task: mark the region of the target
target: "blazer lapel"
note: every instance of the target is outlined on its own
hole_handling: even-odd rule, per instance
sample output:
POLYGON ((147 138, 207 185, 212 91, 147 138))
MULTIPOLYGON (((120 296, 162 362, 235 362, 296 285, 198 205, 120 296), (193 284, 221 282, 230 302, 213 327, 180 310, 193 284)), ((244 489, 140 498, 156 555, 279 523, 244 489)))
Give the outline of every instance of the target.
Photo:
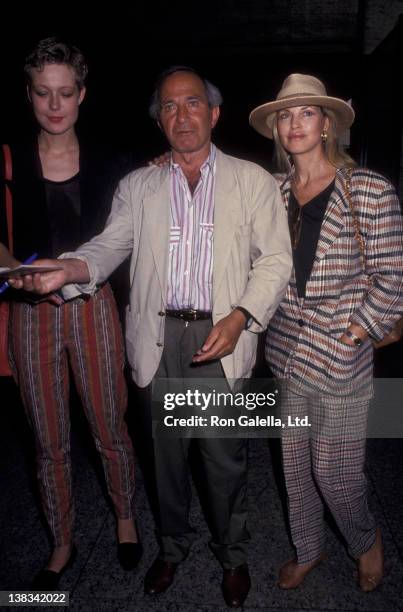
POLYGON ((345 224, 344 215, 346 207, 344 198, 345 190, 345 176, 343 170, 337 170, 335 180, 335 185, 328 204, 322 224, 313 266, 324 257, 329 248, 339 235, 345 224))
POLYGON ((161 289, 164 303, 166 299, 167 271, 169 248, 170 220, 170 185, 168 168, 164 168, 160 170, 166 174, 157 185, 149 184, 149 194, 144 198, 143 205, 145 227, 149 238, 149 243, 161 289))
POLYGON ((280 190, 286 211, 288 211, 288 205, 291 189, 291 180, 294 172, 293 168, 285 177, 283 181, 279 184, 280 190))
MULTIPOLYGON (((345 195, 346 173, 341 169, 336 171, 335 181, 335 185, 331 195, 329 201, 322 224, 311 274, 314 272, 315 268, 323 258, 332 244, 337 238, 345 224, 344 217, 344 213, 346 209, 345 195)), ((292 170, 280 186, 284 202, 287 210, 291 188, 292 170)), ((293 267, 292 275, 290 281, 290 285, 287 291, 287 295, 289 294, 291 287, 296 291, 295 267, 293 267)), ((303 298, 297 298, 298 304, 303 305, 303 298)), ((308 279, 307 288, 309 283, 308 279)))
MULTIPOLYGON (((292 168, 289 173, 285 176, 284 180, 279 184, 280 190, 286 211, 287 211, 287 218, 288 216, 288 209, 289 199, 291 191, 291 182, 294 172, 294 168, 292 168)), ((296 285, 295 268, 293 265, 289 284, 286 294, 289 299, 293 289, 295 289, 295 296, 297 296, 296 285)), ((297 297, 298 302, 301 299, 297 297)))
POLYGON ((226 268, 237 223, 239 224, 239 195, 235 189, 236 185, 232 167, 227 162, 224 154, 217 149, 216 175, 214 210, 213 265, 213 302, 214 304, 226 268))

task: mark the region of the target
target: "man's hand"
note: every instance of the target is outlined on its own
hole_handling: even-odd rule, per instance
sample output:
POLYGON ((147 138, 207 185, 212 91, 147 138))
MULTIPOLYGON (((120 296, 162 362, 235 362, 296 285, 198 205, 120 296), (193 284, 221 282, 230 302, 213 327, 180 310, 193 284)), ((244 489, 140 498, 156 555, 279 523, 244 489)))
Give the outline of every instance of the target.
POLYGON ((22 289, 43 295, 55 292, 66 284, 74 282, 79 283, 84 283, 89 281, 89 275, 87 265, 83 261, 76 259, 41 259, 35 261, 35 265, 50 266, 61 266, 62 269, 57 271, 31 274, 17 277, 13 276, 8 279, 9 285, 16 289, 22 289))
POLYGON ((217 323, 212 329, 205 342, 201 348, 193 358, 193 363, 198 363, 220 358, 233 352, 242 331, 245 327, 246 321, 246 316, 240 310, 236 309, 217 323))
POLYGON ((152 166, 163 167, 169 163, 171 155, 170 151, 163 153, 163 154, 152 159, 152 160, 148 162, 148 166, 152 166))

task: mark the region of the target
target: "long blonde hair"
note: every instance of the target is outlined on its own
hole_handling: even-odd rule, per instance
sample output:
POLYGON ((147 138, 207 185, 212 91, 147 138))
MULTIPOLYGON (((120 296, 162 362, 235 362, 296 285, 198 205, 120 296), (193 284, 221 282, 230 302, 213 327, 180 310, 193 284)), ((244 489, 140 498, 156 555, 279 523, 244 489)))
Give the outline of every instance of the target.
MULTIPOLYGON (((335 113, 331 109, 320 107, 323 114, 329 118, 329 127, 327 131, 328 138, 324 144, 324 152, 329 162, 337 168, 344 168, 353 167, 357 165, 354 159, 344 150, 337 137, 337 121, 335 113)), ((273 138, 275 145, 275 158, 279 172, 289 172, 292 166, 290 160, 290 156, 281 144, 278 134, 276 119, 273 125, 273 138)))

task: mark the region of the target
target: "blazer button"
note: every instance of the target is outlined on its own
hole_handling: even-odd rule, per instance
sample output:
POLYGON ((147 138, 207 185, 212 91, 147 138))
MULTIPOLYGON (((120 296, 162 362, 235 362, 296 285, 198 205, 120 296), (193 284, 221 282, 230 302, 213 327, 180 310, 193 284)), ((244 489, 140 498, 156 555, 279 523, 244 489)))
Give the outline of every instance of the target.
POLYGON ((165 316, 165 312, 164 311, 160 311, 159 310, 158 315, 162 317, 163 316, 165 316))
POLYGON ((303 320, 304 319, 299 319, 298 321, 298 325, 301 327, 303 327, 305 324, 303 320))
POLYGON ((162 347, 164 345, 162 344, 164 343, 158 342, 155 344, 159 347, 162 347))

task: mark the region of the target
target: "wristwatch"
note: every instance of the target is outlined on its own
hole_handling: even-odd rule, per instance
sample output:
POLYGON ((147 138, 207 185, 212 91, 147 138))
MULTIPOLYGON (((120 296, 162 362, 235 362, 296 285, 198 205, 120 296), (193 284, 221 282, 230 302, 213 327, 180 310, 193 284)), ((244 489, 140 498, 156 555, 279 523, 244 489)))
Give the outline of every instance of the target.
POLYGON ((356 346, 361 346, 363 342, 363 340, 348 329, 345 331, 345 335, 351 339, 356 346))
POLYGON ((247 310, 242 307, 237 306, 236 309, 242 312, 246 318, 245 327, 244 329, 247 330, 251 325, 253 321, 253 318, 247 310))

